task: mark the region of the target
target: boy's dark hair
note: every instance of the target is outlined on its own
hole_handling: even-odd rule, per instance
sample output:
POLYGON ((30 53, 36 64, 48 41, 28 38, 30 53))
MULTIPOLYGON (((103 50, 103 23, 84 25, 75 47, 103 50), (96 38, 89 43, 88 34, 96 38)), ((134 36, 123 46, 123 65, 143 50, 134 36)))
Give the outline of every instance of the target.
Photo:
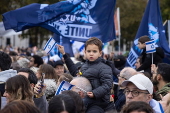
POLYGON ((141 101, 134 101, 132 102, 131 102, 127 105, 124 107, 123 112, 124 113, 130 113, 134 111, 143 112, 150 113, 154 113, 153 109, 151 107, 148 103, 141 101))
POLYGON ((162 77, 164 81, 169 82, 170 82, 170 75, 169 77, 170 69, 170 65, 166 63, 159 63, 158 65, 157 74, 160 74, 162 77))
POLYGON ((91 37, 93 38, 90 38, 86 41, 85 46, 85 51, 88 45, 90 45, 94 44, 94 45, 98 46, 100 52, 101 50, 102 52, 102 47, 103 45, 101 40, 95 37, 91 37))
POLYGON ((37 65, 38 68, 42 63, 43 65, 43 60, 40 56, 36 55, 31 56, 34 58, 34 64, 38 64, 37 65))
POLYGON ((38 80, 38 79, 34 72, 28 68, 22 68, 17 71, 19 72, 23 72, 28 73, 28 79, 30 83, 31 85, 31 83, 36 84, 37 84, 38 80))
POLYGON ((0 51, 0 67, 1 71, 2 71, 10 69, 12 61, 11 58, 7 53, 0 51))
POLYGON ((150 41, 150 38, 149 37, 145 35, 146 36, 141 36, 138 40, 138 42, 141 42, 142 44, 148 41, 150 41))

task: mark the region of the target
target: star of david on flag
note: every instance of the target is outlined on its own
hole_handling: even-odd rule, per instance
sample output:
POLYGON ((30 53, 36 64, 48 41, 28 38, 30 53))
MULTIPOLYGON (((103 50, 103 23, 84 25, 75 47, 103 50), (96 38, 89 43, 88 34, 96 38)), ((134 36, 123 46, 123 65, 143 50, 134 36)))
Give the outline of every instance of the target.
POLYGON ((156 52, 155 44, 154 40, 146 42, 145 41, 146 47, 146 53, 149 54, 147 53, 152 53, 156 52))
POLYGON ((61 92, 67 90, 71 90, 71 89, 74 85, 71 84, 66 81, 62 81, 59 86, 55 94, 56 95, 60 94, 61 92))
POLYGON ((47 42, 44 48, 45 52, 48 54, 53 48, 56 44, 57 44, 55 40, 51 37, 47 42))

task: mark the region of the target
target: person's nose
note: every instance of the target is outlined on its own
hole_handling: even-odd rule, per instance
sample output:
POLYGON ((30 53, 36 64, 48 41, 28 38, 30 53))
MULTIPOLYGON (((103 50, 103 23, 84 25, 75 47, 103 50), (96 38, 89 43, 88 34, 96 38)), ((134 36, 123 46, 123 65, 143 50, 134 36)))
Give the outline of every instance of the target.
POLYGON ((6 92, 4 92, 3 96, 6 97, 6 92))
POLYGON ((93 52, 90 52, 91 57, 93 54, 93 52))
POLYGON ((132 93, 130 91, 129 94, 126 95, 128 99, 129 98, 133 98, 132 93))

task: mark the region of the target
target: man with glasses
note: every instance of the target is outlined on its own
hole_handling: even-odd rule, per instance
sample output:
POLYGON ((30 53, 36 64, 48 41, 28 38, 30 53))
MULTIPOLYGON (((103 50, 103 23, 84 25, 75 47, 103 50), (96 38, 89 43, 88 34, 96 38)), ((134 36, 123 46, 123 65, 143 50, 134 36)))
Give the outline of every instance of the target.
POLYGON ((126 98, 126 104, 127 104, 133 101, 143 101, 149 104, 155 112, 156 113, 164 113, 164 112, 160 103, 159 104, 156 100, 152 99, 153 89, 153 85, 150 79, 142 74, 138 74, 133 76, 128 80, 125 80, 122 84, 122 86, 125 86, 125 91, 124 91, 126 98))
POLYGON ((115 99, 115 106, 117 111, 120 112, 122 108, 126 101, 125 94, 124 96, 124 91, 125 87, 121 86, 122 82, 124 82, 124 81, 129 79, 131 77, 137 73, 136 70, 130 67, 126 67, 122 70, 121 70, 120 74, 118 76, 119 82, 118 80, 118 85, 119 87, 117 95, 117 99, 115 99))

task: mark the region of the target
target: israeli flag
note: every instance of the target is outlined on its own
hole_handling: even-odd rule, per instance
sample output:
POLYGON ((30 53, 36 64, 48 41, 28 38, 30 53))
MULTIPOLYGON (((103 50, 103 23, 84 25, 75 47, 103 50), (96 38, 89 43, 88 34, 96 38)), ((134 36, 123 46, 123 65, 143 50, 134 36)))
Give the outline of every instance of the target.
POLYGON ((60 94, 61 92, 67 90, 71 90, 71 89, 74 85, 71 84, 66 81, 62 81, 59 86, 55 94, 56 95, 60 94))
POLYGON ((145 41, 146 47, 146 53, 149 54, 147 53, 152 53, 156 52, 155 44, 154 40, 146 42, 145 41))
POLYGON ((44 48, 45 52, 48 54, 53 48, 56 44, 57 44, 55 40, 51 37, 47 42, 44 48))

